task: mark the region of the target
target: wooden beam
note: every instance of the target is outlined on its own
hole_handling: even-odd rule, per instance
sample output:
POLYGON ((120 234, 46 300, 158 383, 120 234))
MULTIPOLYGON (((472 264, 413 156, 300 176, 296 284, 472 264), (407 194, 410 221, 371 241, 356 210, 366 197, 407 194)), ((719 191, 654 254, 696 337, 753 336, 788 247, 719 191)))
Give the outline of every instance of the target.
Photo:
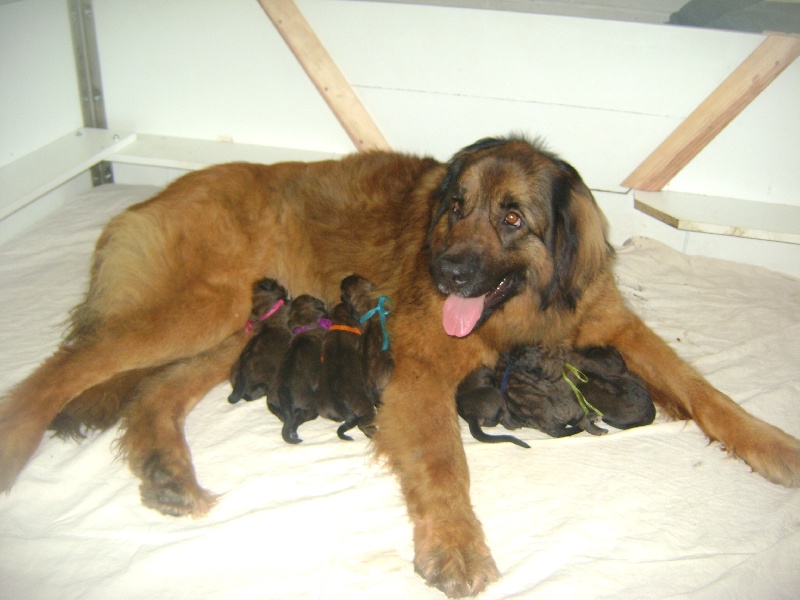
POLYGON ((292 0, 258 0, 262 7, 273 23, 280 34, 359 151, 391 149, 387 141, 300 11, 292 0))
POLYGON ((660 190, 682 169, 800 54, 800 35, 770 34, 703 102, 622 182, 623 186, 640 190, 655 191, 660 190))

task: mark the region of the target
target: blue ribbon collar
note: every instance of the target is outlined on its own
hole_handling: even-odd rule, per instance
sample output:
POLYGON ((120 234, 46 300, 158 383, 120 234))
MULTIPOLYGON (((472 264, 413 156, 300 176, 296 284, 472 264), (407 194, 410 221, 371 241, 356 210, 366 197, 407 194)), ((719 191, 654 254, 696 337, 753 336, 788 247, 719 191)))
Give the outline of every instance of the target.
POLYGON ((359 318, 359 323, 363 324, 377 314, 379 318, 383 336, 382 350, 384 351, 388 350, 390 341, 387 326, 386 317, 390 314, 390 310, 386 306, 387 302, 391 309, 392 301, 386 296, 379 296, 376 307, 367 312, 359 318))

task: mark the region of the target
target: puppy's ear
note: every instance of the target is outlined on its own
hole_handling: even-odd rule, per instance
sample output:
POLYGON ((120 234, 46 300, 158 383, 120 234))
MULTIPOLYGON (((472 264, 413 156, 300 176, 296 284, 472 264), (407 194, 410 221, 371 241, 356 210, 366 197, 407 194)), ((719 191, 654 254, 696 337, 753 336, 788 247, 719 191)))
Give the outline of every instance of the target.
POLYGON ((552 181, 551 192, 551 224, 546 236, 546 243, 554 264, 553 275, 541 298, 541 309, 546 309, 551 306, 574 311, 585 289, 607 266, 613 255, 613 251, 606 241, 606 222, 590 191, 574 168, 563 161, 555 160, 557 171, 552 181))

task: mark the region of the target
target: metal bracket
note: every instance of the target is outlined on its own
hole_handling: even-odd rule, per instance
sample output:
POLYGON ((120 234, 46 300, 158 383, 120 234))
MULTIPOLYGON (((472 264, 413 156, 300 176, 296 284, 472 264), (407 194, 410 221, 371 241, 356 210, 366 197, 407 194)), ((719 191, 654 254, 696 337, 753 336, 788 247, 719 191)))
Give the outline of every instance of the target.
MULTIPOLYGON (((67 0, 69 9, 74 53, 84 125, 88 127, 106 129, 107 125, 104 102, 101 74, 92 0, 67 0)), ((104 161, 92 167, 91 171, 93 186, 114 182, 112 164, 104 161)))

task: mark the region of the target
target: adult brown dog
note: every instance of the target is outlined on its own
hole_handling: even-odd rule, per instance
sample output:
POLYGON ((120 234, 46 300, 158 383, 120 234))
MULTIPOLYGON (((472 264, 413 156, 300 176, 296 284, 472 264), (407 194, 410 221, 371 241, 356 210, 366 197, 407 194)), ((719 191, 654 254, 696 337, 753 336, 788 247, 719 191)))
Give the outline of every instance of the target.
POLYGON ((523 139, 487 139, 458 152, 447 164, 395 153, 373 153, 313 164, 225 165, 187 175, 156 196, 113 219, 98 240, 87 299, 73 311, 71 331, 55 354, 8 394, 0 408, 0 489, 9 490, 52 420, 70 403, 121 405, 124 397, 122 448, 134 473, 140 477, 143 503, 168 514, 200 515, 211 507, 215 497, 198 485, 183 433, 183 419, 211 386, 224 380, 247 339, 241 330, 250 310, 252 282, 266 276, 282 282, 295 297, 306 292, 334 303, 339 293, 339 282, 353 271, 371 280, 392 300, 391 339, 396 366, 376 421, 375 448, 397 475, 414 525, 415 567, 426 581, 454 597, 477 593, 499 575, 470 502, 469 478, 454 399, 457 383, 481 364, 493 364, 499 351, 520 344, 615 346, 633 372, 643 379, 663 412, 675 418, 694 418, 703 430, 773 483, 800 486, 800 441, 751 415, 713 388, 624 306, 611 273, 612 253, 604 238, 604 220, 588 189, 571 166, 523 139))

